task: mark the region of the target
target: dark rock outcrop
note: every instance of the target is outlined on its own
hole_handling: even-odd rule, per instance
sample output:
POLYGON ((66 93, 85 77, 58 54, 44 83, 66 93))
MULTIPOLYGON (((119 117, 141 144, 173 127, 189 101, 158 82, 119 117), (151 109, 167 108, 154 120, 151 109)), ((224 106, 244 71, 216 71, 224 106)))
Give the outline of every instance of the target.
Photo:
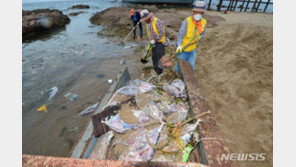
POLYGON ((73 12, 68 15, 70 16, 76 16, 82 13, 85 13, 81 11, 79 12, 73 12))
POLYGON ((43 9, 36 9, 38 10, 26 11, 22 10, 22 34, 23 38, 25 38, 29 36, 33 36, 46 31, 57 28, 64 27, 65 25, 66 24, 70 22, 70 20, 68 16, 64 15, 61 11, 57 10, 43 9))
POLYGON ((91 7, 87 5, 75 5, 70 8, 71 9, 88 9, 91 7))

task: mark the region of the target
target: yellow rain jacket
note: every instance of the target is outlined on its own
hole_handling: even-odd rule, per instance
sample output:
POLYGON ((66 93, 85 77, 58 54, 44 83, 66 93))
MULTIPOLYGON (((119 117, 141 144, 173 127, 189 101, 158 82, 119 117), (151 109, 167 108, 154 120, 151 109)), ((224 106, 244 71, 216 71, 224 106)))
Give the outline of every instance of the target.
MULTIPOLYGON (((156 35, 158 36, 159 34, 156 24, 156 21, 159 19, 155 17, 154 18, 152 24, 153 29, 156 35)), ((158 42, 166 43, 165 42, 165 29, 163 26, 164 32, 164 33, 162 37, 158 42)), ((150 33, 147 23, 146 25, 147 32, 149 40, 150 41, 151 40, 150 33)))
POLYGON ((182 48, 186 48, 182 50, 186 52, 190 52, 196 48, 196 44, 198 40, 200 37, 199 35, 203 32, 207 21, 203 18, 201 19, 202 31, 200 34, 196 29, 193 21, 192 16, 186 18, 187 22, 187 32, 183 39, 182 44, 182 48))

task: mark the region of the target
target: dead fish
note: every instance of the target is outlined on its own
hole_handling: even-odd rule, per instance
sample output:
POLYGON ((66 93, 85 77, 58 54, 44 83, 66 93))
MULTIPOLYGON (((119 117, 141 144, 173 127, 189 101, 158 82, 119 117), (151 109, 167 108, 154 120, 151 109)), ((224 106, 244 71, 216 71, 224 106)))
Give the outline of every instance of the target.
POLYGON ((83 111, 78 114, 81 116, 83 116, 88 114, 94 111, 97 107, 99 103, 99 102, 95 103, 94 105, 90 106, 83 111))
POLYGON ((50 90, 49 96, 49 100, 50 100, 55 96, 58 91, 58 88, 55 86, 48 90, 49 92, 50 90))

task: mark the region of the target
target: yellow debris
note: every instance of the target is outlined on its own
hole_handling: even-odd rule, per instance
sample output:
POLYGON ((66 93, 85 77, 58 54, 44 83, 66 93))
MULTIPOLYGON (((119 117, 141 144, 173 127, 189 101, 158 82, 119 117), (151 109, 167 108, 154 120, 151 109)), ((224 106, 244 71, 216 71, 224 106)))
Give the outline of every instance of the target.
POLYGON ((46 105, 45 105, 41 106, 41 107, 36 110, 38 111, 42 111, 47 112, 47 110, 46 105))

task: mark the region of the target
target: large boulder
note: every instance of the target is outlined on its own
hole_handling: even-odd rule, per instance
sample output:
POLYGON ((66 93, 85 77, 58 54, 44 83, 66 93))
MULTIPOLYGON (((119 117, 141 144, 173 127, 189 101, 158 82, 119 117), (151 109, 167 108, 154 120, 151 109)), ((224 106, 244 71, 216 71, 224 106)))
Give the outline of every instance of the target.
POLYGON ((66 24, 70 22, 70 20, 68 16, 64 15, 61 11, 57 10, 43 9, 36 9, 38 10, 26 11, 22 10, 22 35, 23 37, 36 35, 42 32, 57 28, 64 27, 65 25, 66 24))
POLYGON ((91 7, 87 5, 75 5, 70 8, 71 9, 88 9, 91 7))

